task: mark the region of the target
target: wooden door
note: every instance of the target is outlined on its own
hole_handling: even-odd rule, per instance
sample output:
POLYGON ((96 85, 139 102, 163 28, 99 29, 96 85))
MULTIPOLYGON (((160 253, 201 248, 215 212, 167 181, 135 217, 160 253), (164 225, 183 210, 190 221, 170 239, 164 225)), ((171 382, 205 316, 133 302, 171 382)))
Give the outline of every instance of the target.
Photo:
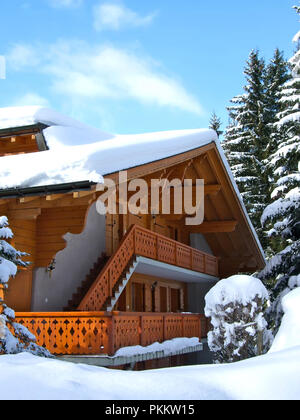
POLYGON ((160 311, 164 313, 167 313, 168 311, 168 298, 167 287, 160 287, 160 311))
POLYGON ((133 312, 144 312, 145 308, 145 301, 144 284, 140 283, 132 283, 132 308, 133 312))
POLYGON ((171 288, 170 298, 171 300, 170 304, 171 308, 171 312, 175 313, 179 311, 181 306, 180 291, 180 289, 177 289, 171 288))

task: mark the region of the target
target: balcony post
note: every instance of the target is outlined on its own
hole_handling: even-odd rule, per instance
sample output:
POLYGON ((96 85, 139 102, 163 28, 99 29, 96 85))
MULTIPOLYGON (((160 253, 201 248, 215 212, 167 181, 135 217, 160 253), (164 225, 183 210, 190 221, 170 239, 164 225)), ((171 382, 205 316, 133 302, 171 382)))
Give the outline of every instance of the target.
POLYGON ((108 321, 108 332, 107 330, 108 336, 108 354, 109 356, 113 356, 115 352, 114 353, 115 339, 115 328, 114 317, 114 313, 112 313, 110 318, 108 321))
POLYGON ((136 236, 137 234, 135 226, 133 229, 133 255, 136 255, 137 254, 136 249, 137 249, 136 246, 136 236))
POLYGON ((144 334, 143 321, 143 317, 142 314, 139 318, 139 332, 140 330, 139 339, 139 344, 140 346, 144 346, 144 334))
POLYGON ((166 335, 167 337, 166 330, 166 316, 167 315, 163 314, 163 342, 167 341, 166 340, 166 335))

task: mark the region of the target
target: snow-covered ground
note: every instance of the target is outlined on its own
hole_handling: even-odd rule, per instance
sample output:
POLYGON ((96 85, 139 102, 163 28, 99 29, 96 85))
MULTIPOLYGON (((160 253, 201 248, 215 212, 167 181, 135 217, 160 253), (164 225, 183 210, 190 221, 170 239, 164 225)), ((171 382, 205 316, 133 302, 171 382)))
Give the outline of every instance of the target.
POLYGON ((0 356, 0 370, 1 374, 0 391, 1 399, 83 400, 178 400, 249 399, 300 399, 300 346, 230 365, 198 366, 192 366, 140 372, 134 372, 111 370, 36 357, 25 353, 13 356, 0 356))
POLYGON ((138 372, 121 371, 75 364, 49 359, 45 359, 27 354, 0 356, 0 370, 1 374, 0 389, 0 399, 87 400, 207 400, 221 399, 250 400, 256 399, 269 400, 300 400, 300 287, 284 297, 283 306, 285 314, 279 333, 270 352, 266 355, 227 365, 213 365, 193 366, 138 372))

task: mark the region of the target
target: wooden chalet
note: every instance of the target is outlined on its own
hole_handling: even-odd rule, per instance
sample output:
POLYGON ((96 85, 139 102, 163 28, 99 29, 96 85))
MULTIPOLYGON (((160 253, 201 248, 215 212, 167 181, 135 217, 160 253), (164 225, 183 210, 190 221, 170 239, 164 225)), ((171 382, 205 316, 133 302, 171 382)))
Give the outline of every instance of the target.
MULTIPOLYGON (((242 272, 252 273, 263 268, 265 263, 263 252, 244 207, 215 133, 206 129, 204 142, 201 131, 186 132, 187 140, 192 136, 193 141, 181 149, 176 145, 184 143, 185 133, 173 134, 173 138, 179 138, 172 148, 172 135, 163 134, 161 143, 157 142, 153 150, 159 150, 160 144, 167 144, 164 154, 148 153, 146 143, 151 141, 151 135, 142 136, 145 155, 140 164, 130 164, 126 153, 126 141, 131 136, 123 136, 120 148, 113 148, 113 159, 120 166, 118 171, 103 169, 112 139, 105 140, 100 151, 99 174, 118 183, 119 170, 128 170, 128 180, 143 179, 150 185, 152 179, 193 179, 205 179, 205 221, 200 226, 185 226, 185 214, 155 215, 142 215, 122 214, 102 216, 96 212, 96 202, 100 195, 95 182, 85 179, 48 183, 36 183, 32 177, 21 182, 10 182, 3 168, 10 167, 12 172, 32 170, 33 161, 51 154, 51 145, 48 139, 58 124, 36 119, 23 127, 20 123, 0 129, 0 215, 6 215, 14 234, 13 245, 18 249, 29 254, 27 258, 31 263, 28 269, 19 271, 5 292, 5 302, 16 311, 16 318, 36 335, 38 343, 57 355, 114 355, 119 348, 139 345, 144 346, 180 337, 206 337, 209 324, 204 315, 204 296, 219 279, 242 272)), ((139 136, 130 147, 129 155, 139 150, 139 136)), ((65 149, 61 149, 65 162, 69 160, 65 149)), ((84 137, 84 130, 80 127, 80 133, 84 137)))

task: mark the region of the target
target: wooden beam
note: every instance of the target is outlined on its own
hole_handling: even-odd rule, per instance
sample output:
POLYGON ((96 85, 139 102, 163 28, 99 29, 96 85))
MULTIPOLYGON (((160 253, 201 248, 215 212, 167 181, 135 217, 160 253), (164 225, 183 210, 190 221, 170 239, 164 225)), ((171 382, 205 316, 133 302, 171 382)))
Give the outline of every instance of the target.
POLYGON ((205 185, 205 196, 210 195, 216 195, 220 192, 222 187, 218 184, 213 184, 215 185, 205 185))
POLYGON ((41 216, 41 209, 39 208, 34 208, 30 209, 14 210, 9 210, 8 216, 10 219, 19 220, 36 220, 36 219, 40 214, 41 216))
POLYGON ((84 197, 74 199, 72 193, 64 194, 52 195, 48 195, 46 200, 46 196, 41 196, 31 197, 32 199, 31 201, 30 197, 23 199, 24 198, 18 199, 15 198, 6 200, 0 200, 0 204, 8 204, 9 208, 8 211, 16 210, 38 208, 48 208, 65 207, 80 206, 89 205, 97 199, 97 193, 92 193, 84 197))
MULTIPOLYGON (((191 151, 182 153, 182 154, 167 158, 147 164, 137 166, 128 170, 127 176, 129 181, 133 179, 144 177, 148 175, 152 174, 165 169, 174 165, 178 165, 194 158, 202 155, 206 153, 210 150, 216 148, 213 140, 209 145, 203 146, 191 151)), ((105 177, 114 180, 117 184, 119 180, 119 172, 114 173, 105 175, 105 177)))
POLYGON ((81 191, 73 192, 73 198, 76 199, 87 197, 95 193, 93 192, 95 191, 90 190, 88 191, 81 191))
POLYGON ((201 225, 197 226, 187 226, 187 228, 190 232, 191 233, 200 233, 204 234, 211 233, 225 233, 234 232, 237 226, 238 222, 236 220, 232 220, 230 221, 217 221, 203 222, 201 225))
POLYGON ((31 202, 36 200, 40 197, 32 196, 32 197, 30 196, 28 197, 23 197, 19 199, 19 203, 22 204, 31 202))
POLYGON ((46 201, 54 201, 62 199, 64 196, 64 194, 50 194, 52 195, 47 195, 46 197, 46 201))

